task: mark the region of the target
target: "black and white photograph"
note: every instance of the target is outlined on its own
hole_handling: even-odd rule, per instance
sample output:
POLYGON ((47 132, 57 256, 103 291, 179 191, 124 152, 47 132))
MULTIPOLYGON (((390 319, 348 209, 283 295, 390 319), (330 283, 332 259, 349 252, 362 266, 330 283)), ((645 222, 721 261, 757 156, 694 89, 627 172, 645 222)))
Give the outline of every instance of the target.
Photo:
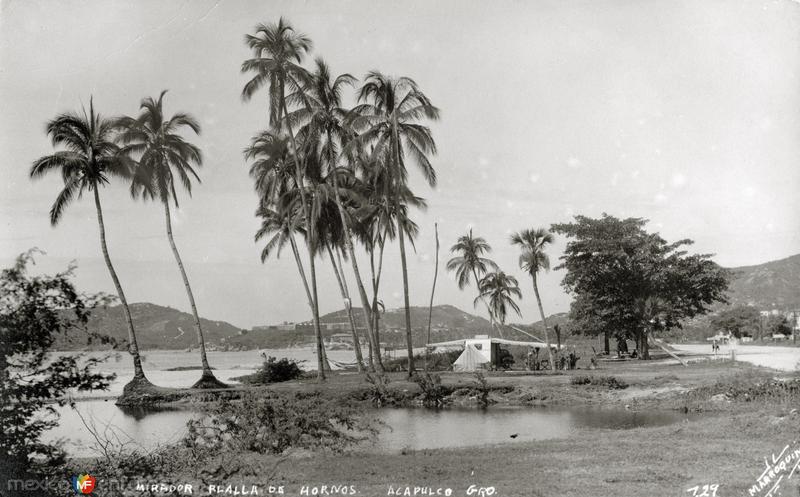
POLYGON ((0 486, 0 497, 292 496, 297 497, 787 497, 800 495, 800 54, 800 0, 0 0, 0 486))

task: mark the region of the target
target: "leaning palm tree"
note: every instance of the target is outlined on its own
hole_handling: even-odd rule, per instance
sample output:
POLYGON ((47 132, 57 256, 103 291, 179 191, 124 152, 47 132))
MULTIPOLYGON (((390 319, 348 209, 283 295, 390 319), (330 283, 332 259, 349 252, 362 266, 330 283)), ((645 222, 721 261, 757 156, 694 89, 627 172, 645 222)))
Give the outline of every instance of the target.
MULTIPOLYGON (((373 144, 373 156, 385 156, 389 159, 383 162, 388 166, 389 177, 387 192, 398 206, 401 202, 402 185, 407 185, 407 171, 405 165, 408 155, 415 161, 430 186, 436 186, 436 175, 428 157, 436 153, 436 146, 430 129, 418 122, 424 119, 439 120, 439 111, 410 77, 392 78, 374 70, 366 74, 365 82, 359 91, 358 100, 363 103, 353 109, 351 122, 354 129, 361 134, 354 143, 362 145, 368 143, 373 144)), ((406 333, 410 376, 414 374, 414 368, 407 267, 404 230, 399 228, 403 221, 402 216, 398 216, 398 234, 403 280, 406 333)))
POLYGON ((169 118, 164 115, 163 105, 164 89, 157 100, 150 97, 143 99, 140 106, 140 114, 137 118, 123 117, 117 123, 121 131, 119 139, 124 145, 122 152, 139 158, 132 179, 130 189, 132 196, 160 201, 164 208, 167 237, 183 281, 193 315, 199 344, 202 367, 202 375, 192 388, 216 388, 226 386, 214 376, 208 361, 203 333, 192 290, 181 258, 173 237, 170 208, 171 201, 179 208, 175 182, 180 182, 191 196, 192 178, 199 182, 199 177, 192 165, 199 167, 202 163, 202 155, 199 148, 185 140, 179 133, 184 127, 199 135, 201 126, 190 114, 178 113, 169 118))
POLYGON ((105 227, 99 193, 99 189, 108 183, 111 176, 126 178, 130 177, 130 161, 124 154, 120 154, 119 148, 113 141, 114 120, 105 119, 95 112, 91 98, 88 113, 84 109, 82 115, 71 113, 61 114, 47 124, 46 129, 54 147, 63 146, 64 150, 60 150, 51 155, 45 156, 35 161, 30 171, 31 178, 36 179, 56 170, 60 171, 65 186, 57 197, 50 211, 50 223, 56 227, 66 208, 76 197, 80 198, 84 192, 91 191, 94 198, 99 228, 101 250, 121 304, 127 325, 129 342, 128 349, 134 360, 134 377, 125 387, 126 392, 132 388, 150 385, 144 374, 129 306, 118 277, 110 258, 106 242, 105 227))
POLYGON ((500 325, 504 325, 509 307, 519 316, 521 311, 513 298, 521 299, 522 295, 518 285, 518 281, 513 277, 501 271, 497 271, 489 273, 480 280, 479 285, 480 294, 475 300, 475 302, 482 298, 488 302, 491 312, 500 325))
MULTIPOLYGON (((450 252, 457 255, 447 262, 446 267, 447 271, 455 271, 458 287, 462 290, 471 284, 472 280, 478 288, 482 277, 491 269, 497 271, 498 267, 496 263, 484 255, 490 253, 492 249, 489 243, 482 237, 474 237, 471 228, 468 233, 459 237, 456 243, 450 248, 450 252)), ((479 296, 476 300, 481 300, 487 308, 492 329, 495 327, 495 321, 491 309, 485 299, 479 296)))
POLYGON ((549 257, 545 252, 545 247, 553 242, 553 235, 546 230, 541 228, 535 229, 526 229, 511 235, 511 244, 520 246, 522 253, 519 258, 519 262, 520 268, 526 271, 532 277, 533 287, 544 329, 544 333, 550 367, 555 371, 555 367, 550 346, 547 323, 538 288, 537 279, 537 274, 542 270, 549 271, 550 267, 549 257))

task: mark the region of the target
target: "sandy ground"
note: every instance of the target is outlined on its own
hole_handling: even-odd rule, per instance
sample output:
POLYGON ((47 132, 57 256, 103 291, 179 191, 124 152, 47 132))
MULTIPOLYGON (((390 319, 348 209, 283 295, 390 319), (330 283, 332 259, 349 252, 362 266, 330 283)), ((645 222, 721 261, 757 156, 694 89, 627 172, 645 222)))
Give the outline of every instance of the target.
MULTIPOLYGON (((759 366, 767 367, 783 371, 798 371, 800 364, 800 348, 794 347, 767 346, 744 345, 740 344, 736 346, 736 360, 750 363, 759 366)), ((711 344, 671 344, 674 348, 687 353, 714 357, 711 351, 711 344)), ((723 344, 717 357, 730 358, 731 352, 729 346, 723 344)))

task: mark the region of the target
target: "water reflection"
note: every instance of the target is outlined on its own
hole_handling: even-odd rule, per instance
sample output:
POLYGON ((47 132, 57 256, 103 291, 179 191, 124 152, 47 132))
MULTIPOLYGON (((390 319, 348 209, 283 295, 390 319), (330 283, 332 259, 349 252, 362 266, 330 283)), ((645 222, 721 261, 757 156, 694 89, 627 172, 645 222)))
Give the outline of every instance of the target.
MULTIPOLYGON (((549 408, 545 407, 525 408, 493 407, 485 410, 458 408, 435 410, 416 408, 375 410, 374 415, 384 425, 376 442, 367 444, 364 449, 385 452, 395 452, 405 449, 426 449, 489 445, 569 437, 574 430, 583 428, 620 430, 648 426, 660 426, 695 418, 698 414, 686 414, 670 411, 654 411, 636 412, 620 409, 576 408, 549 408)), ((166 409, 119 407, 111 401, 78 401, 76 407, 86 422, 96 430, 149 449, 162 445, 179 442, 186 432, 186 423, 190 418, 201 416, 197 411, 182 409, 166 409)), ((61 416, 60 426, 48 433, 48 439, 67 438, 66 448, 70 453, 86 454, 94 443, 91 433, 77 413, 68 407, 60 408, 61 416)))

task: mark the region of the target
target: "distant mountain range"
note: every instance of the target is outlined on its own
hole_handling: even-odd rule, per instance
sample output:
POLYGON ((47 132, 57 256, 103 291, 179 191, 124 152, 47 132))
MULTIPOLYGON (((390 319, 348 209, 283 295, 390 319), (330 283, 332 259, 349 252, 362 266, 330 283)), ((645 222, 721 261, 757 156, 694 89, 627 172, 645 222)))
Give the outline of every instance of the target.
MULTIPOLYGON (((731 304, 753 305, 761 309, 800 310, 800 254, 787 258, 758 265, 732 268, 734 275, 729 294, 731 304)), ((130 304, 140 349, 181 349, 196 348, 197 340, 192 315, 178 310, 150 303, 130 304)), ((276 348, 312 344, 314 339, 313 328, 303 325, 295 329, 274 329, 242 330, 226 322, 201 319, 207 347, 211 349, 231 350, 261 348, 276 348)), ((431 342, 446 341, 488 332, 491 328, 489 321, 449 305, 433 306, 431 329, 431 342)), ((127 341, 127 329, 121 307, 113 306, 94 310, 88 325, 90 331, 110 336, 121 344, 127 341)), ((381 314, 380 330, 382 343, 391 347, 403 347, 405 343, 405 318, 403 308, 388 310, 381 314)), ((428 307, 411 307, 410 311, 414 345, 423 345, 427 340, 428 307)), ((348 323, 346 310, 341 310, 321 316, 322 325, 348 323)), ((56 349, 67 350, 85 348, 85 340, 66 340, 62 338, 56 342, 56 349)), ((541 338, 541 322, 516 326, 541 338)), ((568 319, 565 313, 548 317, 548 324, 565 323, 568 319)), ((356 324, 360 332, 364 329, 362 310, 354 307, 356 324)), ((507 338, 526 340, 528 335, 506 328, 507 338)), ((326 338, 335 333, 350 333, 349 328, 336 330, 332 327, 322 331, 326 338)))
POLYGON ((800 253, 790 257, 757 265, 732 268, 735 276, 730 286, 729 298, 732 304, 752 305, 761 309, 800 310, 800 253))

